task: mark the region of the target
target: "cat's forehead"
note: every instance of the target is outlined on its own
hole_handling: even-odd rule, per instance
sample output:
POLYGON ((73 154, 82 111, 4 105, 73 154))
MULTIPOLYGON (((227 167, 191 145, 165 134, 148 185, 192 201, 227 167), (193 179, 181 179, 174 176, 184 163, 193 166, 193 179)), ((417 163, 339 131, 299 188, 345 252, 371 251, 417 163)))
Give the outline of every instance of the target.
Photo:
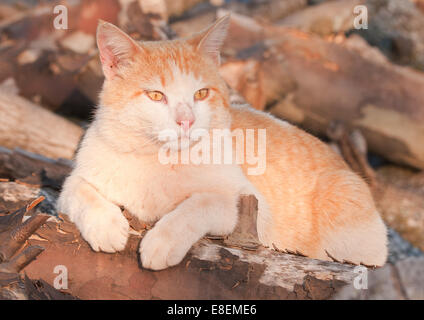
POLYGON ((176 63, 170 62, 168 68, 164 69, 162 73, 152 78, 151 84, 158 88, 165 90, 169 93, 175 93, 175 94, 188 92, 190 93, 194 90, 200 89, 206 86, 207 80, 202 78, 201 75, 197 74, 190 70, 184 70, 180 68, 176 63))
POLYGON ((173 41, 168 41, 164 42, 155 42, 144 45, 141 58, 142 71, 146 76, 146 82, 156 86, 164 88, 168 87, 185 85, 188 86, 200 86, 204 84, 208 81, 208 66, 200 55, 190 46, 183 42, 173 41))

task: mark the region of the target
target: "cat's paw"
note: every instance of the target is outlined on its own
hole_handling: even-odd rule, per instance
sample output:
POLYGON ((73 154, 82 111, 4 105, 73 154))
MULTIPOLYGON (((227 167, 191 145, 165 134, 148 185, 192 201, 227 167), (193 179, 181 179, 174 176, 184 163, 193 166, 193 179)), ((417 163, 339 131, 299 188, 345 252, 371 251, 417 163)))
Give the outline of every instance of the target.
POLYGON ((146 234, 141 243, 139 251, 140 251, 140 258, 142 266, 147 269, 156 270, 161 270, 176 265, 181 262, 190 248, 197 240, 194 234, 193 234, 185 228, 181 228, 180 230, 186 229, 184 233, 176 230, 175 225, 165 224, 160 221, 155 227, 146 234))
POLYGON ((122 250, 125 248, 129 234, 129 223, 122 213, 119 207, 112 204, 106 208, 101 208, 93 209, 84 214, 77 225, 80 223, 79 228, 83 237, 90 245, 94 251, 101 251, 111 253, 122 250))

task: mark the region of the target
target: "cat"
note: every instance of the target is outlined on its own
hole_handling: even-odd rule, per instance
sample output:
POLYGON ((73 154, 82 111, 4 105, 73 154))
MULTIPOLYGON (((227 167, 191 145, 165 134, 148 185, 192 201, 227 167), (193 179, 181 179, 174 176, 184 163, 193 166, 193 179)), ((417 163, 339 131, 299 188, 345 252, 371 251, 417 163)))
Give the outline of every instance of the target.
POLYGON ((63 186, 58 202, 58 210, 69 215, 93 250, 112 253, 124 249, 129 233, 129 224, 121 212, 122 206, 142 221, 158 221, 141 241, 139 252, 142 266, 147 269, 160 270, 178 264, 195 242, 207 234, 228 235, 234 230, 238 220, 237 211, 238 200, 241 194, 254 194, 258 200, 257 228, 259 240, 264 246, 301 252, 311 258, 331 260, 330 255, 335 259, 380 266, 385 263, 387 256, 387 230, 374 204, 368 185, 358 176, 352 172, 339 155, 318 139, 293 125, 245 105, 230 105, 228 87, 219 74, 220 49, 226 37, 230 18, 225 16, 206 29, 188 38, 162 41, 137 42, 113 24, 100 21, 97 32, 97 43, 105 79, 95 116, 82 141, 76 156, 75 167, 63 186), (158 154, 163 146, 172 142, 187 142, 168 147, 171 152, 180 152, 195 147, 189 136, 197 129, 210 130, 266 129, 266 169, 260 174, 248 174, 249 163, 211 164, 160 163, 158 154), (157 137, 165 130, 173 130, 179 133, 170 141, 163 141, 157 137))

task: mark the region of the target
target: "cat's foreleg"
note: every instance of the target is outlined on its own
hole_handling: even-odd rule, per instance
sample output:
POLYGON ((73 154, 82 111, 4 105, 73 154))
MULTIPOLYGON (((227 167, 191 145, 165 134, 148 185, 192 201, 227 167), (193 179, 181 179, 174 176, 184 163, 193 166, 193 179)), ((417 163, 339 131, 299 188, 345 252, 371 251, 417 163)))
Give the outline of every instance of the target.
POLYGON ((223 235, 231 233, 235 228, 237 221, 237 203, 238 199, 236 195, 227 195, 211 193, 198 193, 193 195, 182 203, 175 209, 158 221, 153 229, 149 231, 143 239, 140 246, 140 256, 143 267, 148 269, 159 270, 178 264, 184 257, 193 244, 206 234, 223 235))
POLYGON ((58 201, 58 210, 68 215, 73 223, 74 222, 80 231, 83 237, 95 251, 114 252, 119 251, 124 249, 129 235, 129 224, 118 206, 110 202, 101 195, 94 187, 81 177, 75 176, 70 176, 65 183, 58 201))

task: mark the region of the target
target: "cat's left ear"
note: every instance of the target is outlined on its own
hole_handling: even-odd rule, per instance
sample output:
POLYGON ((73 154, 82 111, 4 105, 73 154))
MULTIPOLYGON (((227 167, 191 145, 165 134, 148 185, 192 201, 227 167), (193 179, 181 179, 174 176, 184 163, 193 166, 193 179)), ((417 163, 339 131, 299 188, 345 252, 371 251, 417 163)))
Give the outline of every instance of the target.
POLYGON ((187 40, 192 45, 196 46, 196 50, 212 58, 215 63, 219 66, 220 64, 220 49, 224 42, 227 35, 229 25, 230 21, 230 14, 229 14, 217 20, 214 24, 198 34, 187 40))

